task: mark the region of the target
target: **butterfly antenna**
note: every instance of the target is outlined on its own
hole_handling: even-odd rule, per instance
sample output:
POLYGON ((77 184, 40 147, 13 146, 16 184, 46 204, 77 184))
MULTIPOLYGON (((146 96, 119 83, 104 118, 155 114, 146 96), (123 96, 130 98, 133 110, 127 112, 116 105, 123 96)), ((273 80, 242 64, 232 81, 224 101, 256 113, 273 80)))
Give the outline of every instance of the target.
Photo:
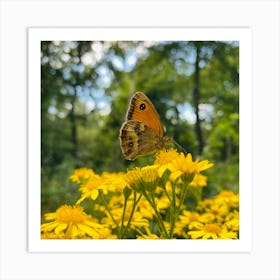
POLYGON ((178 148, 184 152, 184 154, 187 154, 186 150, 179 144, 173 139, 172 140, 173 144, 178 147, 178 148))

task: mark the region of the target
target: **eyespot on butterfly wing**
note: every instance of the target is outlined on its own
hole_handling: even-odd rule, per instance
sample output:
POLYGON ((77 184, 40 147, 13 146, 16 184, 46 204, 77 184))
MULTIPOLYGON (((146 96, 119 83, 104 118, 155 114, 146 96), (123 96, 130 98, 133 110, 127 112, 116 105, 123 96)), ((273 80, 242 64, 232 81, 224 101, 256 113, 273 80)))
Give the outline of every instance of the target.
POLYGON ((154 153, 163 148, 167 144, 172 142, 171 138, 167 136, 164 136, 164 131, 160 121, 159 115, 151 102, 145 94, 141 92, 136 92, 132 97, 130 101, 126 116, 126 120, 123 124, 120 130, 120 137, 119 135, 121 149, 126 159, 133 160, 138 157, 154 153))
POLYGON ((124 153, 125 158, 129 160, 133 160, 138 157, 154 153, 161 148, 161 138, 156 131, 141 122, 131 120, 124 123, 121 128, 120 133, 120 145, 123 155, 124 153))

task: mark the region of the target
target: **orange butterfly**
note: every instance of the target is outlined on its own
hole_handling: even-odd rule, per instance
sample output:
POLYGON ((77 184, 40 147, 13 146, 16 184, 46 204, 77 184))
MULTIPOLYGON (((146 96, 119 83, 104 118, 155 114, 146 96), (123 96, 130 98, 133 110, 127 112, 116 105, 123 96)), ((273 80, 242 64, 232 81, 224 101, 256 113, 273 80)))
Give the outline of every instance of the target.
POLYGON ((126 120, 123 124, 120 130, 120 144, 122 152, 127 160, 133 160, 138 157, 154 153, 159 150, 163 148, 167 144, 175 141, 168 136, 164 136, 164 130, 162 125, 158 114, 156 110, 151 102, 145 94, 141 92, 137 92, 132 96, 126 116, 126 120))

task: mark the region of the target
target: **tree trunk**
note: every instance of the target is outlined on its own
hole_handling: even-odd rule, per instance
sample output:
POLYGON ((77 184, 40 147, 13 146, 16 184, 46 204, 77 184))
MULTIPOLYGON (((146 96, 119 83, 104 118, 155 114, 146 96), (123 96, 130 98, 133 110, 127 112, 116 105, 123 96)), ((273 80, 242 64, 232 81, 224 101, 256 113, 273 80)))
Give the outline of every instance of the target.
POLYGON ((78 162, 78 142, 77 127, 75 111, 76 91, 71 101, 71 105, 72 107, 69 113, 69 116, 71 128, 71 139, 72 145, 71 150, 71 154, 76 163, 78 162))
MULTIPOLYGON (((77 90, 77 86, 81 86, 81 82, 80 73, 78 72, 74 72, 75 76, 73 80, 76 83, 72 84, 74 91, 73 95, 71 99, 71 109, 69 113, 69 116, 71 128, 71 141, 72 143, 71 154, 75 162, 75 167, 79 167, 78 146, 78 138, 77 121, 77 117, 75 109, 76 107, 77 95, 78 97, 77 90)), ((78 54, 77 55, 79 59, 80 62, 81 60, 82 53, 81 46, 82 48, 81 43, 80 41, 77 47, 78 54)))
POLYGON ((201 127, 201 123, 199 115, 200 92, 200 70, 199 66, 200 58, 200 50, 201 46, 199 42, 198 42, 194 45, 196 49, 195 72, 194 73, 194 83, 193 96, 193 100, 195 111, 196 119, 195 128, 195 132, 198 143, 198 154, 201 155, 203 150, 204 145, 203 143, 203 139, 201 127))

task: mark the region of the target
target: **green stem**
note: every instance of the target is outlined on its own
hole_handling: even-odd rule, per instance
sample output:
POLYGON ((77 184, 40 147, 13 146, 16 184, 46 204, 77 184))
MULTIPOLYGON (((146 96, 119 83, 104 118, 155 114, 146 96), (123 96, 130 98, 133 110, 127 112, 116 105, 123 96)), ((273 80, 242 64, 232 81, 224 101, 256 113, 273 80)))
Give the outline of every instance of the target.
POLYGON ((162 220, 162 218, 160 214, 157 210, 153 196, 152 195, 152 199, 150 198, 146 192, 144 192, 144 195, 145 197, 152 207, 155 213, 157 220, 160 231, 162 235, 166 238, 168 237, 168 234, 166 229, 162 220))
POLYGON ((168 199, 171 205, 172 201, 169 194, 168 193, 166 189, 167 188, 164 188, 164 192, 168 199))
POLYGON ((107 203, 104 198, 103 193, 101 190, 99 193, 99 197, 105 207, 109 214, 115 224, 117 228, 118 233, 118 237, 121 238, 121 230, 117 222, 111 212, 107 204, 107 203))
POLYGON ((173 182, 172 182, 171 186, 172 194, 172 198, 170 210, 170 225, 169 238, 171 239, 173 235, 174 228, 176 219, 176 211, 177 213, 176 206, 176 199, 175 186, 173 182))
POLYGON ((185 199, 189 184, 185 184, 183 188, 180 200, 179 205, 177 209, 178 210, 177 215, 178 216, 180 212, 182 205, 185 199))
POLYGON ((130 227, 130 226, 132 219, 133 216, 137 205, 140 200, 142 196, 142 194, 139 196, 137 200, 136 201, 136 196, 137 194, 135 190, 134 192, 134 198, 132 211, 131 211, 129 219, 124 231, 123 234, 124 238, 126 235, 126 233, 130 227))
POLYGON ((126 209, 127 205, 128 197, 125 197, 124 205, 123 207, 123 211, 121 225, 120 231, 121 233, 121 238, 123 238, 123 234, 124 222, 126 209))
POLYGON ((176 207, 176 202, 175 205, 174 212, 174 216, 172 220, 169 235, 170 240, 173 236, 175 224, 178 218, 179 214, 181 210, 182 205, 185 199, 186 194, 187 192, 188 184, 185 184, 182 190, 180 199, 178 207, 176 207))

